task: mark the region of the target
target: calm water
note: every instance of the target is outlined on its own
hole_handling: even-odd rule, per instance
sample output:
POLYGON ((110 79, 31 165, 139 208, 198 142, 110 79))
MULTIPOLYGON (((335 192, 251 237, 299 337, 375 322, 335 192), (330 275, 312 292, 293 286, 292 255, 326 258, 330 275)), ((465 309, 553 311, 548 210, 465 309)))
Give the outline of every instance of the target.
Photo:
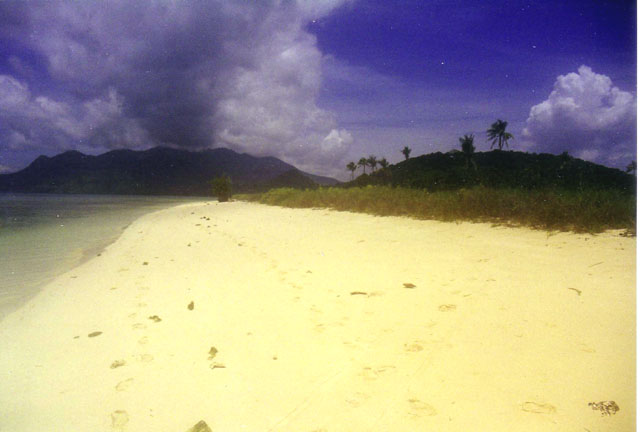
POLYGON ((196 200, 199 198, 89 195, 11 194, 0 194, 0 319, 23 303, 36 293, 38 288, 58 275, 69 270, 95 254, 118 237, 126 226, 145 213, 196 200))

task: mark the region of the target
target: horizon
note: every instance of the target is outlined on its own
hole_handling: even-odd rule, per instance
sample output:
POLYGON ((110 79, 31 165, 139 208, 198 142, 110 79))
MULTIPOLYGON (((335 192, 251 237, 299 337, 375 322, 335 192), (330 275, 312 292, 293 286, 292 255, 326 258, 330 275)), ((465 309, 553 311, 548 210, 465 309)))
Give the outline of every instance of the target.
MULTIPOLYGON (((227 150, 239 155, 245 155, 257 158, 274 158, 276 157, 268 155, 260 156, 256 156, 224 147, 218 147, 202 149, 187 149, 160 145, 146 149, 117 148, 108 150, 102 153, 93 154, 80 151, 75 149, 65 150, 52 155, 41 154, 32 160, 24 167, 18 170, 14 171, 0 173, 0 176, 4 175, 15 174, 27 168, 37 160, 43 157, 49 159, 69 153, 78 153, 84 156, 98 157, 109 153, 121 151, 141 152, 145 152, 158 149, 163 149, 180 151, 184 151, 192 153, 197 153, 220 150, 227 150)), ((496 148, 482 151, 474 151, 474 154, 483 153, 489 153, 497 151, 523 153, 534 155, 549 154, 555 156, 561 156, 561 155, 545 152, 532 152, 514 149, 500 150, 496 148)), ((295 169, 314 176, 321 177, 342 182, 348 182, 353 179, 350 178, 346 180, 302 170, 294 165, 290 164, 295 169)), ((423 156, 429 156, 438 153, 445 154, 454 152, 458 152, 462 153, 462 151, 454 148, 447 151, 442 151, 438 150, 433 152, 414 155, 407 159, 411 159, 423 156)), ((569 154, 570 157, 621 171, 629 174, 628 170, 623 167, 612 167, 583 159, 575 157, 569 154)), ((400 160, 394 163, 390 163, 391 166, 405 161, 400 160)), ((283 162, 280 158, 275 158, 277 159, 283 162)), ((356 167, 359 170, 361 166, 356 167)), ((358 161, 350 161, 355 163, 358 161)), ((364 174, 371 174, 370 172, 364 174)))
POLYGON ((305 172, 347 180, 350 176, 344 165, 372 154, 396 164, 404 158, 399 150, 408 145, 415 155, 459 149, 458 137, 474 133, 476 151, 490 150, 485 131, 498 119, 509 121, 508 131, 514 135, 510 150, 557 154, 567 151, 573 157, 620 169, 636 159, 636 4, 624 2, 492 2, 486 4, 408 1, 399 6, 380 0, 339 0, 245 3, 232 1, 141 4, 130 0, 118 0, 106 8, 99 2, 0 2, 0 156, 0 173, 20 171, 40 155, 52 156, 73 149, 92 156, 116 149, 144 150, 160 146, 190 150, 224 148, 256 156, 274 156, 305 172))

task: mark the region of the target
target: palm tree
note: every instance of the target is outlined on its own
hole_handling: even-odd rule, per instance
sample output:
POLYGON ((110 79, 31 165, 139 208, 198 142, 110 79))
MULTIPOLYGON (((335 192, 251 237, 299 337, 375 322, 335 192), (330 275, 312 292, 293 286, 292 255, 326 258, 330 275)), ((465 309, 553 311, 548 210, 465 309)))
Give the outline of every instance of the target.
POLYGON ((367 173, 366 172, 366 167, 368 164, 367 159, 363 157, 362 159, 361 157, 357 164, 358 166, 362 166, 363 170, 363 174, 367 173))
POLYGON ((375 171, 376 167, 378 163, 376 156, 372 155, 370 155, 368 159, 366 161, 368 165, 372 168, 372 172, 375 171))
POLYGON ((474 134, 465 135, 459 139, 461 146, 465 159, 465 163, 467 170, 469 167, 469 161, 473 164, 475 169, 478 169, 473 159, 473 155, 475 150, 475 146, 473 145, 474 139, 474 134))
POLYGON ((401 153, 405 156, 405 160, 408 160, 409 156, 411 152, 411 149, 409 147, 405 146, 401 151, 401 153))
POLYGON ((353 181, 354 178, 354 173, 357 168, 357 166, 354 162, 350 162, 346 165, 347 171, 348 169, 351 173, 351 177, 353 181))
POLYGON ((499 150, 502 150, 505 145, 508 149, 508 140, 513 138, 513 135, 507 132, 506 133, 506 129, 508 122, 498 119, 487 131, 488 140, 492 141, 491 148, 497 143, 499 150))
POLYGON ((389 165, 388 160, 387 162, 386 158, 383 158, 379 160, 378 163, 381 167, 383 169, 387 168, 389 165))

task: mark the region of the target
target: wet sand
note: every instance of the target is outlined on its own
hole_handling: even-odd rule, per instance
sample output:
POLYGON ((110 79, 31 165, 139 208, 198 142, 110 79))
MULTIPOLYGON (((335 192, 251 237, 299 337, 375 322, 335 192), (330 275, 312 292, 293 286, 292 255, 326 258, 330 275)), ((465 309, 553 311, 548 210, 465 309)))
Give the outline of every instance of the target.
POLYGON ((203 419, 213 431, 349 431, 480 430, 503 431, 629 431, 635 429, 635 240, 611 232, 595 236, 546 232, 468 223, 447 223, 314 210, 293 210, 239 202, 220 204, 212 202, 184 205, 145 215, 129 226, 118 240, 93 259, 52 281, 41 293, 0 322, 0 431, 185 431, 203 419))

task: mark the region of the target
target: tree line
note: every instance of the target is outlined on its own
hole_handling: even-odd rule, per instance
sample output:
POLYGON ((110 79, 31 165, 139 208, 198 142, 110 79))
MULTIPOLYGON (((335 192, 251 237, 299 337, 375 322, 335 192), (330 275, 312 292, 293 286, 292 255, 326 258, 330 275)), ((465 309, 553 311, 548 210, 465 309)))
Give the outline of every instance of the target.
MULTIPOLYGON (((512 134, 506 131, 508 122, 500 119, 493 123, 487 131, 487 140, 491 142, 490 150, 496 145, 499 150, 503 150, 504 146, 508 148, 508 141, 513 138, 512 134)), ((385 158, 378 160, 375 155, 371 155, 367 158, 363 157, 356 163, 351 161, 346 165, 346 169, 351 172, 352 181, 353 180, 355 172, 360 166, 363 170, 363 174, 367 173, 365 168, 370 167, 372 172, 376 171, 377 165, 384 169, 390 165, 385 158)), ((466 167, 472 166, 477 169, 476 165, 473 159, 473 155, 475 151, 474 140, 475 138, 473 134, 466 134, 459 139, 462 153, 464 154, 466 167)), ((408 161, 412 149, 406 146, 400 151, 408 161)))

